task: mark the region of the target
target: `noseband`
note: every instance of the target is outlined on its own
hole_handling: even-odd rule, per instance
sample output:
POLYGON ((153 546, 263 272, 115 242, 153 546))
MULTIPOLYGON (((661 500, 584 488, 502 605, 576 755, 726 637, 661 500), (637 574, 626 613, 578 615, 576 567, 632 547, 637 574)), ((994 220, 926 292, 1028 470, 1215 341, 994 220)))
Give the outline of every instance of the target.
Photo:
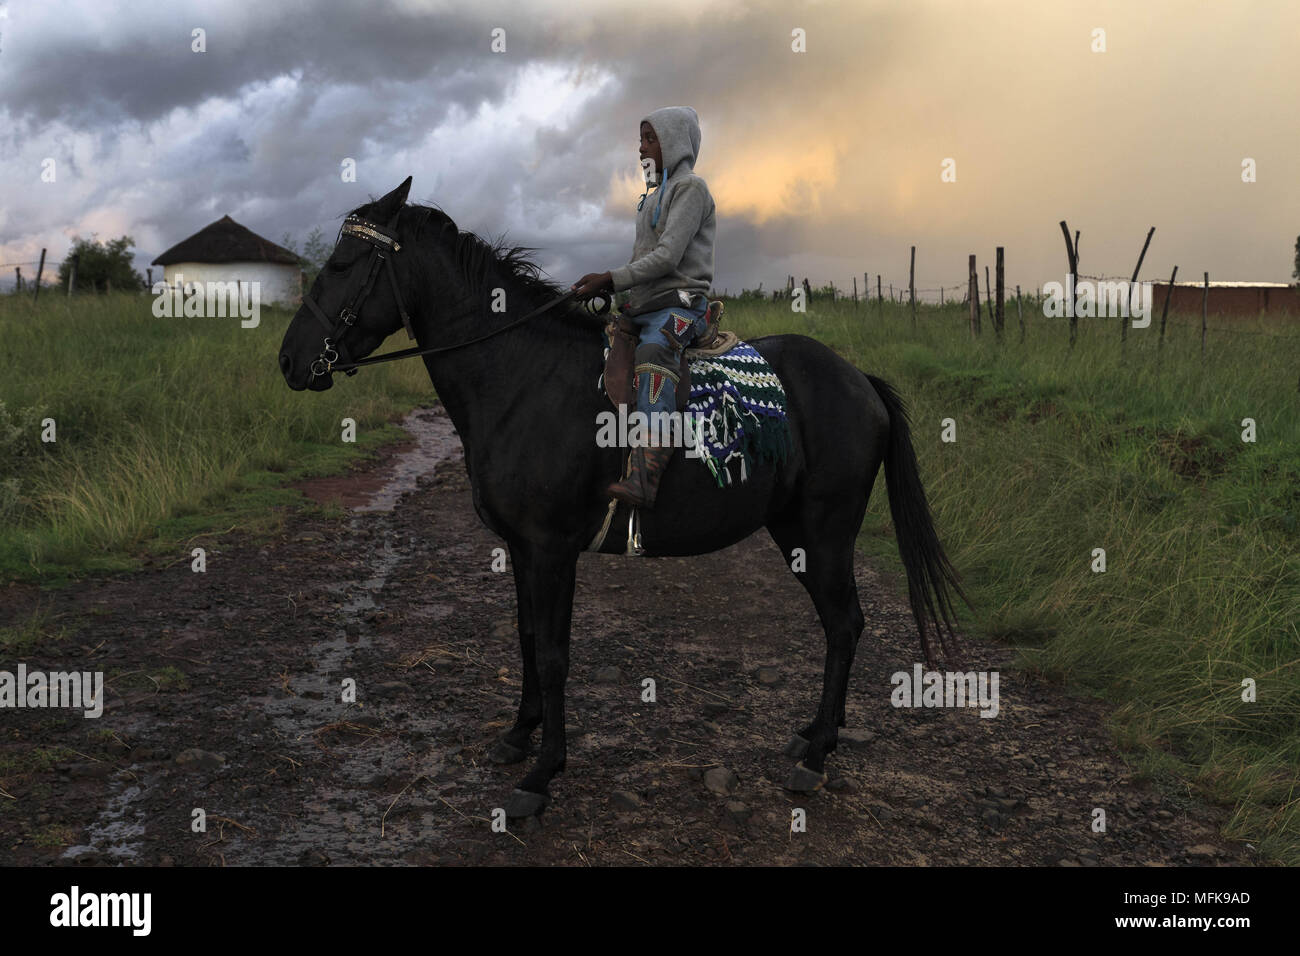
MULTIPOLYGON (((399 291, 391 256, 402 249, 395 231, 399 215, 395 215, 386 227, 352 216, 346 217, 340 232, 339 240, 346 236, 359 239, 371 245, 366 278, 339 313, 338 320, 332 324, 319 305, 310 295, 303 295, 303 302, 327 330, 321 352, 311 366, 312 375, 316 377, 328 374, 340 358, 338 350, 343 338, 357 321, 361 307, 373 288, 382 267, 386 270, 401 319, 410 339, 416 339, 413 327, 399 291)), ((358 370, 352 366, 344 374, 353 375, 358 370)))

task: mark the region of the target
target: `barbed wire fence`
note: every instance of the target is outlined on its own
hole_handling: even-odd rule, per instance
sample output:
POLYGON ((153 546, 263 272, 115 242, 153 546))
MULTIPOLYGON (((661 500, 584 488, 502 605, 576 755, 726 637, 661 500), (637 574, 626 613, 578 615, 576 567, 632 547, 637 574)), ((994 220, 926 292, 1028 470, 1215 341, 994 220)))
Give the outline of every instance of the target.
MULTIPOLYGON (((863 289, 858 289, 856 276, 847 283, 838 286, 833 279, 820 286, 813 287, 806 276, 800 284, 788 275, 786 286, 763 293, 761 282, 758 290, 742 290, 739 296, 776 300, 788 299, 795 285, 802 285, 809 300, 823 299, 829 295, 836 302, 858 301, 864 306, 887 302, 908 306, 914 297, 917 305, 945 307, 969 306, 972 291, 986 300, 978 305, 979 317, 971 309, 976 335, 984 319, 994 321, 992 292, 986 280, 984 293, 979 292, 978 274, 973 272, 966 282, 913 288, 877 272, 874 294, 871 288, 871 273, 863 271, 863 289)), ((46 258, 27 261, 0 262, 0 294, 35 293, 36 274, 40 274, 41 288, 48 293, 67 293, 67 288, 60 288, 58 274, 65 261, 46 258), (29 275, 22 273, 25 268, 36 270, 29 275)), ((1020 322, 1034 318, 1056 320, 1043 314, 1043 300, 1048 296, 1043 287, 1022 288, 1016 284, 1013 293, 1000 298, 999 305, 1016 303, 1020 322)), ((1300 334, 1295 335, 1229 326, 1208 326, 1208 300, 1203 317, 1203 332, 1269 336, 1277 338, 1300 338, 1300 334)), ((1093 282, 1130 282, 1131 276, 1090 274, 1079 272, 1076 278, 1093 282)), ((147 269, 146 289, 152 287, 152 269, 147 269)), ((1147 280, 1168 288, 1171 280, 1147 280)), ((729 289, 723 289, 723 298, 730 298, 729 289)), ((70 279, 75 284, 75 268, 70 279)), ((1204 281, 1209 287, 1208 272, 1204 281)))
MULTIPOLYGON (((969 284, 961 283, 947 286, 916 288, 918 306, 946 308, 968 307, 969 284), (922 293, 930 293, 927 299, 922 293)), ((1042 287, 1026 288, 1017 296, 1013 285, 1005 301, 1009 308, 1018 304, 1026 324, 1035 319, 1044 322, 1065 322, 1067 318, 1048 316, 1043 311, 1043 302, 1048 296, 1042 287)), ((907 286, 898 283, 890 284, 889 279, 881 275, 883 295, 879 299, 874 289, 869 296, 860 293, 858 301, 865 307, 875 308, 878 301, 906 307, 909 303, 907 286)), ((1294 334, 1242 328, 1238 325, 1210 325, 1205 328, 1208 332, 1235 335, 1261 335, 1274 338, 1300 339, 1300 331, 1294 334)), ((811 302, 828 297, 833 287, 835 303, 854 302, 851 283, 847 291, 832 280, 821 286, 812 286, 811 302)), ((1129 282, 1129 276, 1079 274, 1078 279, 1096 282, 1129 282)), ((1209 317, 1231 320, 1235 313, 1210 312, 1209 317)), ((787 301, 787 289, 779 288, 776 298, 781 301, 787 301)), ((1145 280, 1164 287, 1168 286, 1168 279, 1145 280)), ((988 321, 986 302, 981 304, 982 320, 988 321)), ((769 302, 774 298, 770 290, 762 295, 769 302)), ((1153 305, 1164 305, 1162 299, 1153 305)))
MULTIPOLYGON (((922 287, 915 288, 918 303, 930 305, 949 305, 964 304, 969 287, 966 282, 950 285, 922 287), (923 298, 923 294, 930 294, 930 299, 923 298)), ((880 273, 884 301, 907 305, 908 285, 892 281, 892 277, 880 273)), ((828 296, 827 290, 833 289, 835 301, 854 301, 853 280, 843 285, 836 284, 833 280, 828 280, 825 284, 811 287, 813 293, 819 297, 828 296)), ((1091 281, 1129 281, 1129 276, 1102 276, 1079 273, 1079 279, 1087 279, 1091 281)), ((1024 287, 1021 294, 1023 299, 1042 298, 1046 294, 1042 287, 1024 287)), ((789 286, 763 291, 764 298, 785 298, 789 290, 789 286)), ((859 291, 858 301, 875 303, 878 297, 875 291, 865 292, 859 291)), ((755 290, 743 290, 738 295, 746 294, 753 296, 755 290)), ((1164 280, 1149 280, 1159 284, 1166 284, 1164 280)), ((729 290, 723 290, 722 295, 729 298, 729 290)))
MULTIPOLYGON (((800 286, 805 299, 811 302, 828 297, 834 302, 852 301, 855 307, 891 304, 910 306, 912 324, 917 324, 917 306, 964 307, 968 312, 971 336, 979 337, 986 317, 1000 342, 1003 337, 1008 303, 1015 302, 1020 342, 1025 341, 1027 319, 1040 318, 1050 322, 1067 318, 1071 351, 1077 338, 1078 319, 1120 319, 1120 344, 1123 349, 1134 310, 1133 292, 1145 285, 1166 287, 1158 328, 1159 340, 1163 346, 1170 303, 1178 286, 1176 265, 1168 280, 1138 280, 1155 227, 1148 230, 1131 276, 1090 274, 1079 271, 1079 230, 1071 237, 1066 221, 1060 221, 1069 260, 1065 283, 1051 293, 1054 298, 1065 292, 1065 315, 1049 315, 1046 305, 1047 285, 1024 291, 1016 284, 1012 298, 1005 282, 1004 247, 996 247, 996 307, 994 301, 994 285, 987 262, 984 267, 984 290, 982 302, 976 254, 969 254, 967 282, 917 288, 915 275, 916 245, 911 246, 908 284, 897 284, 878 272, 873 297, 870 271, 862 273, 863 285, 860 295, 856 276, 838 288, 833 280, 815 290, 806 275, 800 284, 788 274, 785 285, 764 294, 761 287, 743 292, 741 296, 758 300, 789 300, 800 286), (1081 315, 1078 307, 1080 282, 1119 285, 1127 298, 1103 310, 1102 290, 1098 289, 1086 311, 1097 313, 1081 315)), ((1182 283, 1182 288, 1202 286, 1201 321, 1201 352, 1204 359, 1207 338, 1209 332, 1296 339, 1298 335, 1262 329, 1245 329, 1237 322, 1227 326, 1209 326, 1211 284, 1207 270, 1201 283, 1182 283)), ((1250 313, 1237 302, 1235 308, 1225 308, 1223 302, 1215 310, 1216 316, 1243 317, 1250 313)), ((1267 291, 1257 302, 1257 315, 1266 315, 1267 291)), ((1281 309, 1294 315, 1296 303, 1287 302, 1281 309)), ((1107 296, 1118 296, 1120 290, 1106 289, 1107 296)), ((1157 304, 1150 300, 1146 305, 1153 313, 1157 304)), ((1179 311, 1187 311, 1184 302, 1179 311)), ((883 307, 877 312, 883 319, 883 307)))
MULTIPOLYGON (((0 291, 13 292, 18 291, 20 286, 24 290, 34 287, 35 274, 23 276, 21 270, 30 266, 33 270, 41 268, 41 260, 0 263, 0 291)), ((62 260, 56 261, 45 259, 44 266, 48 269, 53 269, 52 275, 57 277, 58 270, 62 265, 62 260)), ((42 286, 50 289, 52 285, 50 273, 42 274, 42 286)))
MULTIPOLYGON (((35 294, 38 275, 41 289, 46 292, 68 292, 66 287, 60 289, 59 271, 67 260, 55 260, 45 257, 37 260, 23 261, 0 262, 0 294, 30 293, 35 294)), ((152 287, 153 267, 148 267, 145 271, 146 288, 152 287)), ((72 257, 73 268, 69 277, 71 283, 76 284, 76 256, 72 257)))

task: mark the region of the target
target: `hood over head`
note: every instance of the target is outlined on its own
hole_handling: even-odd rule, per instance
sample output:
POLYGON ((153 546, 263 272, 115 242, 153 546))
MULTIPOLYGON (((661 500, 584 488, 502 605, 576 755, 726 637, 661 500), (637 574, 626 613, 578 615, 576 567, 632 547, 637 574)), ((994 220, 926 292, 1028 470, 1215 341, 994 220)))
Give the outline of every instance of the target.
POLYGON ((660 142, 663 166, 661 181, 680 171, 679 164, 685 163, 685 171, 693 170, 700 149, 701 137, 698 115, 692 107, 667 107, 656 110, 643 118, 643 122, 649 122, 660 142))

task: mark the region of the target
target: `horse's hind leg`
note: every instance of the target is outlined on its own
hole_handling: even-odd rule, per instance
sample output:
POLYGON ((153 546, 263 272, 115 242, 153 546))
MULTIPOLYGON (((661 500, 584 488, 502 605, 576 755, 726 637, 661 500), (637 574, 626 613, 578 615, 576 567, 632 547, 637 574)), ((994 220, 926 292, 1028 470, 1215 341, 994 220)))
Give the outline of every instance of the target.
POLYGON ((511 764, 524 760, 528 752, 531 734, 542 722, 542 699, 535 655, 535 617, 522 570, 525 561, 516 547, 511 546, 511 563, 515 578, 518 614, 518 628, 522 667, 522 687, 517 717, 514 724, 495 745, 488 756, 491 761, 498 764, 511 764))
POLYGON ((823 689, 816 717, 793 738, 786 752, 801 759, 786 784, 787 790, 808 791, 817 789, 826 781, 825 758, 837 746, 838 728, 845 724, 845 702, 852 663, 865 621, 859 603, 853 569, 856 530, 861 523, 865 500, 853 521, 843 502, 834 510, 804 507, 802 519, 769 524, 769 531, 791 565, 795 548, 803 549, 806 569, 795 573, 811 597, 824 627, 826 643, 823 689))

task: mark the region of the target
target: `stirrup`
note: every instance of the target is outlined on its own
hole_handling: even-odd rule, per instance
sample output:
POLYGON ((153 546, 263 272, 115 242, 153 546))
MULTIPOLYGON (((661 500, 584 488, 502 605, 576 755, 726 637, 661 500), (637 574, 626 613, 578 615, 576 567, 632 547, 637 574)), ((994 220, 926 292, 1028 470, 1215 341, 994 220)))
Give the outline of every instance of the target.
POLYGON ((644 552, 641 535, 640 526, 639 507, 631 506, 628 522, 628 542, 625 554, 632 556, 642 556, 644 552))

